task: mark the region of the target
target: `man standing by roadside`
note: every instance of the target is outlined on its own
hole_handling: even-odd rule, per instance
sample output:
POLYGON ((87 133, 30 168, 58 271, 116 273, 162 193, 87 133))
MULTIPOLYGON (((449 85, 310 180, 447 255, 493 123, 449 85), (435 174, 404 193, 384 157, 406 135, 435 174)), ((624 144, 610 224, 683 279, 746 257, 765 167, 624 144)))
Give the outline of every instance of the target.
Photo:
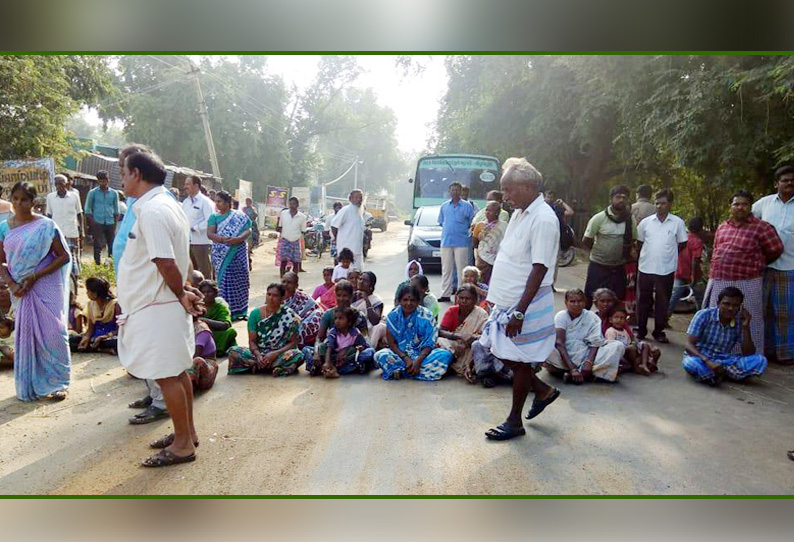
POLYGON ((455 269, 460 280, 462 280, 464 267, 468 264, 468 257, 470 242, 469 229, 475 214, 473 206, 468 202, 461 199, 462 184, 454 180, 449 186, 450 199, 442 204, 439 212, 438 223, 442 227, 441 244, 442 286, 442 293, 438 300, 440 302, 449 302, 454 289, 453 280, 453 269, 455 269))
POLYGON ((611 289, 621 301, 626 297, 626 277, 625 264, 630 258, 637 235, 637 228, 627 204, 629 196, 629 190, 626 186, 620 185, 613 188, 610 193, 610 205, 603 211, 593 216, 588 223, 583 240, 584 246, 591 250, 585 289, 588 310, 592 304, 592 295, 595 290, 603 287, 611 289))
POLYGON ((109 181, 107 172, 101 169, 96 175, 99 186, 90 190, 86 198, 85 211, 88 225, 91 229, 93 238, 94 260, 98 266, 101 262, 101 251, 106 243, 108 248, 108 256, 112 258, 112 245, 114 240, 116 224, 119 218, 118 192, 108 186, 109 181))
POLYGON ((189 222, 177 202, 167 195, 164 186, 166 172, 161 160, 153 154, 138 152, 127 157, 121 169, 125 194, 136 199, 133 211, 138 217, 130 232, 118 273, 118 298, 124 312, 119 318, 118 350, 120 360, 130 374, 139 378, 155 379, 161 388, 174 425, 174 432, 152 443, 151 447, 162 449, 159 453, 145 460, 142 465, 148 467, 160 467, 196 460, 195 450, 198 440, 193 420, 193 401, 192 384, 186 372, 192 365, 194 342, 192 316, 199 315, 201 310, 200 297, 184 288, 189 266, 189 222))
POLYGON ((685 223, 680 217, 669 213, 673 200, 673 193, 668 189, 662 189, 656 193, 655 200, 656 213, 645 218, 638 226, 638 240, 640 252, 638 266, 639 271, 638 286, 638 340, 644 340, 647 335, 647 324, 650 312, 651 299, 655 297, 654 312, 655 329, 652 335, 659 343, 670 343, 663 331, 677 268, 679 252, 686 248, 688 239, 685 223))
POLYGON ((789 312, 794 309, 794 166, 788 165, 775 170, 775 186, 777 193, 762 198, 753 204, 752 213, 758 218, 774 226, 783 243, 783 253, 778 259, 768 265, 764 274, 764 297, 766 305, 766 349, 767 357, 778 362, 787 364, 794 363, 794 319, 789 312))
POLYGON ((278 243, 278 252, 280 259, 280 276, 284 275, 286 271, 287 262, 292 262, 296 273, 301 271, 302 252, 300 242, 307 228, 307 216, 298 210, 299 204, 299 200, 295 197, 291 197, 288 202, 289 207, 280 212, 276 228, 280 235, 278 243))
POLYGON ((47 206, 46 213, 56 224, 64 234, 72 260, 72 279, 71 286, 75 294, 77 290, 77 281, 80 271, 80 251, 84 238, 83 210, 80 201, 79 193, 68 190, 68 180, 66 176, 60 174, 55 176, 55 183, 56 191, 49 193, 46 198, 47 206))
POLYGON ((751 211, 753 199, 752 194, 745 190, 741 190, 732 195, 730 209, 730 218, 718 227, 715 236, 710 268, 710 276, 704 297, 704 307, 714 307, 719 305, 718 294, 731 285, 737 288, 744 294, 743 305, 750 313, 752 340, 758 352, 764 352, 763 274, 765 267, 778 259, 784 251, 783 243, 772 225, 755 217, 751 211))
POLYGON ((362 204, 363 200, 363 194, 361 190, 355 189, 349 193, 349 204, 345 205, 335 216, 331 224, 331 230, 336 239, 337 255, 346 247, 353 252, 354 258, 353 267, 359 270, 363 270, 363 249, 364 225, 362 204))
POLYGON ((215 206, 201 191, 203 181, 197 176, 187 176, 184 185, 187 196, 182 202, 182 208, 190 223, 190 258, 194 268, 199 271, 208 279, 214 279, 214 269, 211 262, 211 254, 212 242, 207 236, 208 219, 213 214, 215 206))
POLYGON ((506 200, 515 208, 495 261, 487 300, 494 305, 479 343, 514 372, 512 408, 505 422, 486 432, 486 437, 493 440, 507 440, 526 434, 521 418, 526 398, 530 390, 536 395, 526 418, 531 419, 538 415, 561 394, 559 390, 548 385, 537 377, 535 368, 547 359, 555 347, 555 338, 552 281, 559 248, 559 222, 553 211, 545 202, 542 193, 542 175, 525 158, 510 158, 504 162, 501 184, 506 200))

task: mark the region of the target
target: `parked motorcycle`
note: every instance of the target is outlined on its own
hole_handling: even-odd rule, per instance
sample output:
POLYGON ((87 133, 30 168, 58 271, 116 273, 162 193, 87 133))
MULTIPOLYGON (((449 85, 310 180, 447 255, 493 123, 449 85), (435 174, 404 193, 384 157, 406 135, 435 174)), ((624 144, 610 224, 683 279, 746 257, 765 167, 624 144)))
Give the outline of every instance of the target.
POLYGON ((315 222, 310 219, 307 223, 308 228, 304 236, 305 244, 307 251, 309 251, 319 259, 326 248, 326 239, 324 235, 324 224, 320 221, 315 222))
POLYGON ((365 225, 363 243, 363 255, 366 259, 369 249, 371 248, 371 243, 373 234, 372 229, 372 224, 373 220, 371 217, 366 219, 365 225))

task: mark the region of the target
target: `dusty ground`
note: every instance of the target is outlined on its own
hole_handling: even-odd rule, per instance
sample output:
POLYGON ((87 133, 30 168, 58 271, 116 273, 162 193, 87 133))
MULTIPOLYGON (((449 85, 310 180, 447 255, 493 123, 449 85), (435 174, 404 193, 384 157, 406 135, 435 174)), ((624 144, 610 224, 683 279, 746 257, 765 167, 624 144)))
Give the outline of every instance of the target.
MULTIPOLYGON (((196 400, 196 416, 201 439, 197 462, 168 469, 148 470, 137 466, 149 453, 147 443, 172 429, 168 420, 144 426, 127 425, 128 403, 146 393, 142 383, 129 378, 113 356, 79 355, 73 359, 73 382, 69 398, 61 404, 21 403, 15 399, 12 372, 0 372, 0 494, 256 494, 541 493, 791 493, 794 486, 794 465, 784 454, 794 446, 791 424, 794 370, 773 366, 763 378, 747 384, 729 384, 715 390, 694 384, 680 368, 682 333, 672 332, 672 345, 663 347, 662 373, 650 378, 626 376, 616 385, 563 386, 562 398, 528 426, 528 437, 507 443, 486 442, 482 432, 504 418, 511 398, 508 387, 487 390, 451 377, 436 383, 382 381, 377 374, 327 381, 301 375, 280 379, 260 375, 225 377, 225 361, 214 388, 196 400)), ((368 268, 378 274, 378 292, 388 301, 403 274, 407 228, 392 222, 388 233, 376 232, 368 268)), ((267 284, 278 278, 273 262, 273 240, 257 251, 251 292, 252 306, 262 301, 267 284)), ((583 285, 585 264, 560 270, 558 289, 583 285)), ((300 283, 308 290, 320 282, 323 262, 310 261, 300 283)), ((683 331, 687 319, 677 316, 674 326, 683 331)), ((439 276, 431 276, 431 288, 438 291, 439 276)))

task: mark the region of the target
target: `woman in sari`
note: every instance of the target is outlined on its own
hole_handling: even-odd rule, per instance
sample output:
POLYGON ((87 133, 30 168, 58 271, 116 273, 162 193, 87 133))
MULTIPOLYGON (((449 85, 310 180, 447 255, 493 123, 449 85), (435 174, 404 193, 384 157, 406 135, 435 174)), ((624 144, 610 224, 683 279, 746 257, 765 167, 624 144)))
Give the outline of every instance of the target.
POLYGON ((367 336, 372 347, 376 350, 384 342, 386 331, 386 325, 382 322, 383 304, 382 300, 374 291, 377 280, 376 275, 370 271, 364 271, 359 277, 357 283, 352 283, 359 289, 355 294, 355 300, 351 307, 357 310, 365 317, 367 324, 367 336))
POLYGON ((423 268, 421 264, 416 260, 412 260, 406 265, 405 272, 405 277, 404 281, 400 283, 395 291, 394 302, 395 307, 399 303, 398 296, 403 287, 409 285, 412 278, 419 275, 423 275, 423 268))
POLYGON ((399 305, 394 308, 386 318, 387 332, 385 337, 390 347, 376 352, 375 361, 382 371, 382 378, 386 380, 399 379, 404 376, 418 380, 432 381, 441 379, 452 361, 452 355, 449 351, 435 347, 438 331, 429 310, 419 305, 420 295, 416 288, 409 285, 404 287, 399 293, 399 305))
POLYGON ((236 340, 237 332, 232 326, 231 312, 228 303, 222 298, 218 296, 219 293, 216 281, 206 280, 200 283, 199 289, 204 297, 204 301, 206 308, 206 312, 201 320, 206 323, 212 332, 217 351, 217 356, 225 356, 231 346, 236 346, 236 340))
POLYGON ((0 225, 0 271, 11 292, 16 321, 15 356, 14 372, 17 397, 24 402, 42 399, 65 400, 69 383, 71 362, 67 330, 69 294, 70 257, 67 251, 65 238, 52 220, 32 212, 37 190, 29 182, 19 182, 11 189, 11 197, 15 215, 0 225))
POLYGON ((248 306, 249 286, 249 268, 246 241, 251 232, 251 221, 243 212, 232 209, 232 196, 224 191, 216 193, 216 206, 219 212, 210 216, 208 222, 207 236, 213 242, 211 254, 220 294, 229 303, 232 320, 241 320, 246 318, 248 306))
POLYGON ((319 330, 323 312, 314 299, 298 288, 299 283, 299 279, 297 274, 291 271, 284 274, 281 280, 286 292, 284 302, 284 306, 289 308, 295 312, 300 318, 300 336, 299 343, 300 347, 310 346, 314 344, 317 334, 319 330))
POLYGON ((304 360, 304 355, 298 348, 300 329, 300 319, 295 312, 282 304, 286 293, 284 286, 278 283, 271 283, 267 289, 265 305, 254 309, 248 319, 249 348, 235 346, 230 349, 229 354, 228 375, 248 373, 270 373, 274 376, 286 376, 296 373, 304 360))
POLYGON ((326 266, 323 270, 323 284, 316 287, 311 297, 320 305, 321 309, 326 310, 336 306, 335 288, 335 284, 332 278, 334 270, 334 266, 326 266))
POLYGON ((474 368, 472 346, 475 341, 479 340, 482 329, 488 318, 488 313, 477 305, 478 295, 476 288, 471 284, 462 284, 457 292, 457 304, 448 308, 443 317, 439 332, 438 346, 449 351, 456 357, 451 367, 457 375, 465 378, 473 384, 476 380, 476 374, 474 368))

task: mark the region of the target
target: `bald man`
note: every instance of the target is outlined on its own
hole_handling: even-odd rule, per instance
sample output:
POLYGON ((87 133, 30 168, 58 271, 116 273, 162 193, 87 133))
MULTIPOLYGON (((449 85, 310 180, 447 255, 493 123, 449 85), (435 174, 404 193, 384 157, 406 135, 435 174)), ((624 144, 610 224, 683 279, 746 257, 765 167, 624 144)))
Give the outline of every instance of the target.
POLYGON ((65 175, 60 174, 55 176, 55 191, 48 194, 46 198, 46 214, 54 221, 64 234, 72 260, 72 281, 71 286, 76 294, 77 278, 80 272, 80 250, 84 238, 83 213, 79 193, 68 188, 69 182, 65 175))

